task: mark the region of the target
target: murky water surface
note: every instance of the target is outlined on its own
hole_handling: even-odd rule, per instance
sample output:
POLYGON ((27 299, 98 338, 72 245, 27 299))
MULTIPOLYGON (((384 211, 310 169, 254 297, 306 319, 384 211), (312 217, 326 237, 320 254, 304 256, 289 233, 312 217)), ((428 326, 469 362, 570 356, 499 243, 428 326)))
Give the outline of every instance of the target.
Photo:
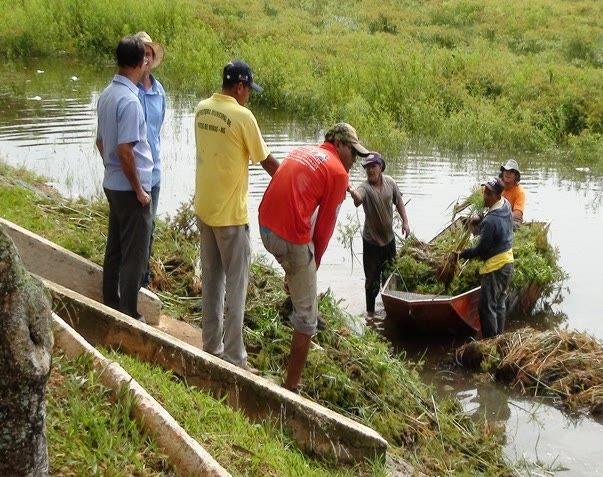
MULTIPOLYGON (((0 158, 13 165, 25 167, 49 178, 57 189, 65 195, 90 197, 102 194, 102 162, 94 148, 95 106, 99 93, 111 78, 112 71, 65 61, 0 66, 0 158)), ((506 453, 514 460, 523 458, 557 470, 568 469, 567 475, 602 475, 603 424, 589 418, 571 418, 543 401, 519 396, 496 384, 479 382, 464 373, 441 370, 438 364, 451 348, 451 342, 435 342, 423 338, 403 336, 393 323, 382 321, 382 311, 373 324, 391 339, 397 349, 404 349, 411 358, 425 360, 424 377, 442 394, 455 393, 469 413, 485 415, 506 427, 506 453)), ((601 211, 603 184, 601 177, 593 177, 586 171, 548 162, 546 157, 524 157, 519 159, 523 167, 522 182, 527 192, 526 218, 551 222, 550 240, 560 249, 561 264, 570 276, 560 303, 534 317, 515 320, 509 326, 518 327, 526 323, 542 328, 561 323, 575 329, 587 331, 603 339, 603 295, 601 286, 603 218, 601 211)), ((448 205, 458 197, 465 195, 479 181, 496 173, 504 157, 448 157, 431 154, 407 153, 395 163, 389 161, 386 172, 395 178, 405 198, 412 229, 420 239, 430 239, 449 219, 448 205)), ((194 155, 193 110, 199 98, 171 95, 162 141, 164 167, 159 208, 160 214, 173 214, 181 202, 188 200, 194 192, 194 155)), ((360 235, 354 242, 354 255, 342 246, 336 231, 319 272, 319 285, 323 290, 330 287, 338 297, 343 298, 350 312, 360 314, 364 306, 360 235)), ((279 159, 297 145, 318 142, 321 134, 315 127, 282 117, 277 111, 257 111, 258 122, 271 151, 279 159)), ((251 167, 249 210, 255 253, 264 253, 258 234, 257 208, 269 179, 261 167, 251 167)), ((347 198, 340 211, 339 222, 344 223, 362 223, 363 213, 347 198)), ((363 180, 363 168, 356 166, 351 175, 355 184, 363 180)), ((378 150, 378 143, 369 145, 378 150)))

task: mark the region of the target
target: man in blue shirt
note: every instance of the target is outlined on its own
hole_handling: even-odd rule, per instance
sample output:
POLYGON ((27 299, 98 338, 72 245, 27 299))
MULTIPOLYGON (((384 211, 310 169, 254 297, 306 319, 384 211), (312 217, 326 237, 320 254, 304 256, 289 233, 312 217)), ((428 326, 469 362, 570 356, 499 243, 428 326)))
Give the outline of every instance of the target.
MULTIPOLYGON (((164 89, 160 82, 151 74, 151 70, 160 65, 164 57, 164 49, 160 44, 154 43, 149 35, 145 32, 140 32, 135 35, 144 42, 145 50, 145 57, 147 61, 142 78, 138 84, 138 96, 143 107, 147 128, 147 137, 151 150, 153 159, 152 186, 151 190, 153 225, 149 248, 149 257, 151 256, 155 223, 155 218, 157 211, 161 177, 160 134, 166 111, 166 97, 164 89)), ((147 286, 150 281, 150 268, 148 263, 143 278, 142 286, 147 286)))
POLYGON ((103 299, 105 304, 144 322, 144 318, 137 312, 137 300, 144 271, 148 261, 148 254, 152 223, 151 204, 151 190, 153 163, 152 154, 147 138, 147 132, 143 109, 138 97, 138 89, 136 85, 141 78, 146 64, 144 44, 139 38, 129 36, 121 39, 116 49, 118 72, 99 98, 97 109, 98 121, 96 144, 102 157, 105 169, 103 187, 109 203, 109 223, 103 273, 103 299))

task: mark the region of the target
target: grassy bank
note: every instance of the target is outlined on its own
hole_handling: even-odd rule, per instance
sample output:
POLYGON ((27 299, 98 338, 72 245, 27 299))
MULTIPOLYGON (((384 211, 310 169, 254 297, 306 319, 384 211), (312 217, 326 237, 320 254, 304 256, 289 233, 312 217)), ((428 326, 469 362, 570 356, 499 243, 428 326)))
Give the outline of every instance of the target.
POLYGON ((341 477, 360 475, 382 476, 386 475, 384 466, 378 462, 371 465, 364 465, 353 468, 347 467, 331 467, 306 457, 298 450, 293 441, 284 435, 277 421, 266 420, 259 424, 251 422, 241 411, 236 411, 223 402, 215 399, 195 388, 184 383, 171 373, 119 353, 104 351, 108 358, 119 362, 148 392, 153 395, 193 438, 197 439, 211 455, 233 475, 268 476, 292 475, 314 477, 328 476, 341 477))
MULTIPOLYGON (((373 331, 367 330, 363 336, 357 336, 347 328, 346 316, 333 296, 327 295, 320 300, 320 311, 329 325, 313 339, 317 346, 311 352, 304 372, 302 394, 338 412, 342 413, 376 429, 391 443, 390 456, 403 458, 428 475, 509 475, 510 467, 503 457, 498 432, 485 423, 472 420, 465 414, 456 400, 435 400, 430 389, 421 382, 416 367, 402 356, 392 354, 387 343, 373 331)), ((4 167, 0 172, 0 209, 4 216, 98 262, 102 256, 106 218, 104 205, 69 201, 54 194, 47 196, 40 190, 40 182, 25 173, 4 167)), ((279 314, 279 307, 285 297, 282 279, 273 270, 259 262, 254 262, 247 300, 245 335, 251 361, 264 375, 281 380, 291 338, 291 329, 279 314)), ((197 253, 195 231, 190 226, 191 210, 185 207, 169 224, 161 222, 156 240, 156 256, 153 263, 155 275, 153 285, 164 300, 165 312, 189 321, 197 321, 199 301, 195 290, 193 261, 197 253)))
POLYGON ((98 62, 109 58, 119 36, 143 29, 167 46, 167 61, 159 72, 171 91, 192 91, 202 96, 217 87, 220 69, 226 60, 236 56, 246 58, 257 72, 257 78, 267 90, 255 99, 264 105, 315 120, 319 125, 343 118, 355 124, 374 148, 385 148, 396 154, 402 146, 433 146, 456 151, 540 152, 562 157, 572 165, 589 165, 603 170, 603 74, 602 24, 595 19, 603 17, 603 4, 595 0, 574 1, 490 2, 485 0, 415 1, 316 1, 252 0, 243 6, 233 1, 149 0, 142 10, 134 0, 76 0, 11 2, 0 0, 0 49, 6 57, 54 56, 64 52, 98 62))
POLYGON ((48 385, 47 404, 47 435, 51 475, 72 476, 88 476, 97 475, 118 477, 126 475, 149 476, 171 476, 176 475, 170 468, 165 456, 160 453, 149 437, 140 431, 136 423, 130 416, 133 403, 127 395, 121 396, 116 400, 112 398, 111 391, 100 383, 99 376, 94 370, 90 361, 82 358, 73 360, 56 354, 53 357, 53 365, 48 385))

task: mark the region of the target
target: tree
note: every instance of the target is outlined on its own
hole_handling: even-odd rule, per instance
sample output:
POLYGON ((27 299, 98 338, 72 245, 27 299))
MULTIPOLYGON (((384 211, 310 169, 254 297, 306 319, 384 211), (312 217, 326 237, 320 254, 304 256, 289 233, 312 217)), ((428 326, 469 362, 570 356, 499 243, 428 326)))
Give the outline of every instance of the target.
POLYGON ((53 337, 51 329, 51 301, 43 285, 26 271, 12 241, 0 227, 0 476, 48 476, 48 456, 45 432, 46 404, 46 385, 50 371, 53 337))

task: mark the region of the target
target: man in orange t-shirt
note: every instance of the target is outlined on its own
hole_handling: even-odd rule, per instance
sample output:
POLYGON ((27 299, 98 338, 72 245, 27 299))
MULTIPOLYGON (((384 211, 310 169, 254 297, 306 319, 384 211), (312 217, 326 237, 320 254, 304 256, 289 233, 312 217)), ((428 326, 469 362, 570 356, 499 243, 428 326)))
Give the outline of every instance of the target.
POLYGON ((509 201, 512 211, 513 223, 515 228, 522 224, 523 220, 523 215, 525 208, 525 192, 523 188, 519 183, 521 175, 517 162, 511 159, 501 166, 501 171, 500 178, 502 179, 504 186, 504 190, 502 196, 509 201))
POLYGON ((283 267, 293 307, 290 317, 294 330, 286 377, 283 387, 296 392, 310 347, 311 337, 316 333, 318 316, 316 272, 335 227, 338 210, 345 197, 349 179, 349 172, 357 155, 366 156, 370 152, 360 144, 355 128, 346 123, 339 123, 326 132, 324 144, 295 148, 284 160, 272 178, 259 207, 259 218, 261 237, 265 247, 283 267))

